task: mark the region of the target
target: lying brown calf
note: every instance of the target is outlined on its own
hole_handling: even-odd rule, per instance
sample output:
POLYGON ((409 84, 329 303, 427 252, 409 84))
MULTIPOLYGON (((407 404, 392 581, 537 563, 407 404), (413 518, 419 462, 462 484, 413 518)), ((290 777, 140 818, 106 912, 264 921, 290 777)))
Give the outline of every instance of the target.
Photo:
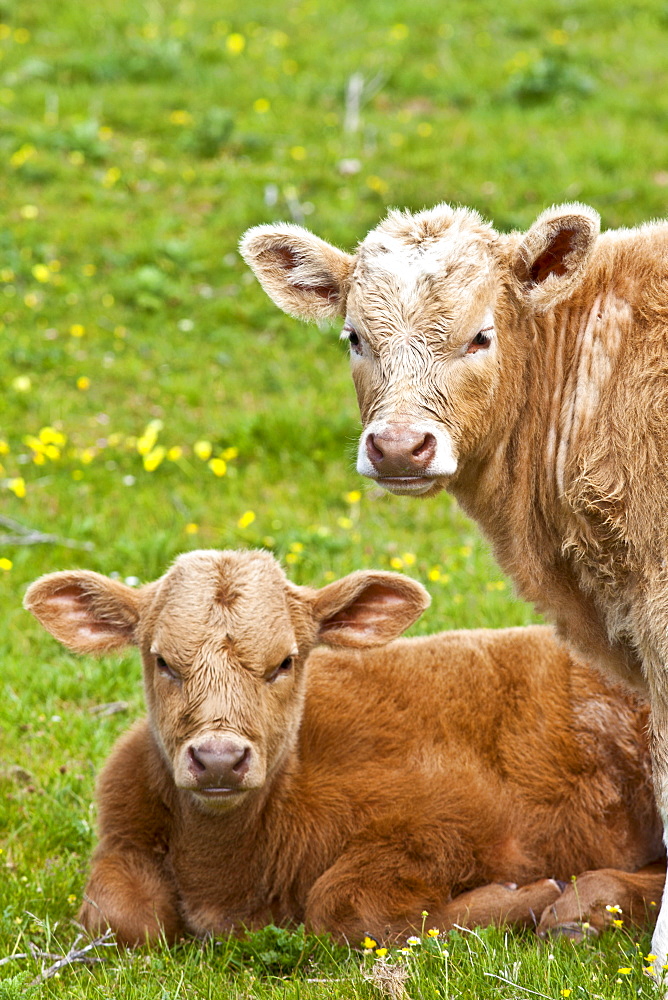
POLYGON ((660 898, 662 875, 625 875, 661 856, 661 827, 653 804, 646 739, 646 706, 573 661, 545 627, 455 632, 387 643, 413 622, 429 602, 421 585, 395 573, 357 572, 317 590, 294 586, 268 553, 200 551, 181 556, 162 578, 136 590, 86 570, 44 576, 29 588, 25 604, 57 639, 76 651, 102 653, 134 643, 142 650, 148 716, 121 738, 101 774, 98 789, 100 838, 79 919, 92 932, 108 926, 127 944, 181 936, 300 920, 355 943, 367 932, 387 941, 420 926, 424 909, 435 926, 507 921, 569 928, 582 916, 600 928, 611 916, 605 904, 635 905, 634 919, 644 920, 646 906, 660 898), (583 878, 579 895, 551 880, 606 867, 583 878), (494 882, 522 885, 514 891, 494 882))

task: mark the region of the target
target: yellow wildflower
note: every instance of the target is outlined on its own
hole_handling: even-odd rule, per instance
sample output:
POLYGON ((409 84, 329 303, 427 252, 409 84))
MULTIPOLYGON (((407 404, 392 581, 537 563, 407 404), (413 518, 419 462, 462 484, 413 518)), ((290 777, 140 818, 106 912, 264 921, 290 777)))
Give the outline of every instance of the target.
POLYGON ((53 444, 61 448, 66 444, 67 439, 65 435, 61 432, 48 425, 41 428, 38 435, 40 442, 45 445, 53 444))
POLYGON ((237 523, 238 528, 243 529, 247 528, 251 524, 255 521, 256 517, 255 513, 251 510, 246 510, 239 519, 237 523))
POLYGON ((357 490, 353 490, 348 492, 344 494, 344 499, 347 503, 351 504, 355 504, 360 502, 362 496, 361 492, 357 490))
POLYGON ((169 120, 172 124, 181 125, 181 126, 190 124, 193 121, 191 113, 186 110, 180 109, 172 111, 169 116, 169 120))
POLYGON ((407 25, 403 23, 397 23, 392 26, 389 33, 389 37, 391 41, 400 41, 406 39, 409 33, 409 29, 407 25))
POLYGON ((167 452, 167 459, 173 462, 178 461, 182 457, 183 453, 183 449, 179 446, 172 446, 167 452))
POLYGON ((67 902, 70 904, 74 904, 77 900, 76 896, 72 894, 69 894, 67 898, 67 902))
POLYGON ((146 471, 154 471, 162 462, 166 453, 164 446, 159 445, 143 456, 143 465, 146 471))
POLYGON ((158 432, 156 428, 148 425, 141 437, 137 439, 136 448, 140 455, 145 456, 152 451, 157 441, 158 436, 158 432))
POLYGON ((86 332, 85 327, 81 324, 77 323, 70 326, 69 332, 73 337, 80 338, 84 336, 86 332))
POLYGON ((630 967, 622 967, 618 969, 618 974, 627 975, 631 974, 632 970, 630 967))
POLYGON ((32 386, 32 383, 30 377, 26 375, 22 375, 14 378, 11 384, 14 390, 20 392, 29 392, 32 386))
POLYGON ((265 98, 259 98, 254 101, 253 107, 256 112, 260 114, 264 114, 270 110, 270 102, 265 98))
POLYGON ((26 496, 26 485, 23 477, 16 477, 8 481, 7 486, 18 498, 22 498, 26 496))
POLYGON ((617 913, 621 914, 623 909, 617 904, 607 904, 606 907, 606 911, 613 913, 617 913))
POLYGON ((295 553, 290 552, 285 555, 285 562, 291 565, 297 563, 299 560, 299 555, 295 553))
POLYGON ((233 55, 238 55, 245 49, 246 41, 243 35, 239 33, 230 33, 226 40, 226 47, 229 53, 233 55))
POLYGON ((432 567, 428 572, 428 579, 433 582, 438 581, 441 577, 440 569, 437 567, 432 567))
POLYGON ((395 556, 390 559, 390 566, 394 569, 398 570, 403 568, 404 564, 401 558, 395 556))
POLYGON ((11 570, 13 565, 12 561, 8 558, 4 557, 0 557, 0 570, 7 572, 11 570))
POLYGON ((410 552, 406 552, 401 555, 406 566, 410 566, 414 565, 416 561, 416 555, 410 552))
POLYGON ((375 954, 380 958, 382 958, 386 956, 388 952, 387 948, 382 947, 380 948, 376 948, 375 950, 375 954))
POLYGON ((23 206, 19 209, 19 213, 22 218, 28 220, 32 220, 36 219, 39 215, 39 210, 37 206, 29 204, 23 206))
POLYGON ((307 156, 307 151, 304 146, 297 145, 290 148, 290 156, 296 161, 303 161, 307 156))
POLYGON ((438 937, 440 932, 438 928, 432 928, 427 931, 428 936, 434 938, 438 937))
POLYGON ((222 450, 221 457, 226 461, 230 461, 238 457, 239 452, 238 448, 234 447, 230 447, 222 450))
POLYGON ((612 921, 612 925, 617 928, 621 928, 622 927, 624 922, 623 919, 616 919, 612 921))
POLYGON ((372 950, 378 947, 378 942, 371 937, 366 935, 361 943, 363 948, 370 950, 372 950))
POLYGON ((197 534, 199 530, 199 526, 196 522, 191 522, 185 525, 185 529, 186 534, 191 535, 197 534))
POLYGON ((299 542, 293 542, 290 546, 290 551, 297 553, 301 553, 304 549, 303 543, 299 542))
POLYGON ((571 996, 572 990, 573 989, 568 988, 566 989, 562 989, 560 993, 561 996, 567 998, 571 996))
POLYGON ((221 458, 212 458, 207 464, 211 471, 218 477, 224 477, 227 471, 227 463, 221 458))
POLYGON ((105 173, 102 180, 102 183, 105 188, 111 188, 117 183, 121 176, 121 170, 116 166, 111 166, 105 173))
POLYGON ((353 524, 352 520, 348 517, 339 517, 337 520, 337 524, 342 528, 346 530, 352 528, 353 524))
POLYGON ((371 175, 366 178, 366 186, 376 193, 383 195, 382 194, 386 193, 389 187, 388 183, 377 175, 371 175))
POLYGON ((207 461, 210 457, 212 452, 212 444, 208 441, 202 440, 195 443, 193 449, 196 456, 203 461, 207 461))
POLYGON ((35 279, 41 283, 46 283, 50 281, 51 277, 51 272, 47 266, 43 264, 35 264, 32 268, 32 274, 35 279))
POLYGON ((79 390, 85 391, 89 389, 91 384, 90 378, 86 376, 81 376, 77 378, 76 385, 79 390))

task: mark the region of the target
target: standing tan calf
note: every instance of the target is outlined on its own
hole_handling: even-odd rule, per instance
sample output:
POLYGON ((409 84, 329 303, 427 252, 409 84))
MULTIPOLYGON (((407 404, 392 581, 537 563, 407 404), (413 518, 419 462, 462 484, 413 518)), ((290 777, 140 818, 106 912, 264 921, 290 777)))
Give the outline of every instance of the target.
MULTIPOLYGON (((433 496, 446 487, 489 536, 500 564, 514 579, 521 594, 556 622, 560 633, 588 659, 650 694, 654 786, 666 840, 668 825, 668 223, 599 234, 599 216, 589 207, 573 204, 548 209, 526 233, 499 234, 473 211, 441 205, 417 214, 393 212, 366 237, 353 256, 342 252, 297 226, 256 226, 242 241, 243 254, 279 307, 304 318, 345 315, 343 336, 350 341, 352 371, 364 426, 358 456, 358 470, 396 494, 433 496)), ((668 959, 668 894, 664 898, 652 945, 659 978, 668 959)))
POLYGON ((391 941, 420 926, 425 908, 434 926, 514 921, 571 931, 581 917, 599 929, 611 918, 604 905, 619 902, 626 918, 643 922, 662 880, 651 872, 626 874, 655 860, 661 854, 661 832, 651 793, 644 704, 574 662, 546 627, 449 633, 388 643, 419 616, 429 599, 421 585, 395 573, 357 572, 317 590, 293 585, 268 553, 199 551, 182 556, 162 578, 135 590, 93 572, 51 573, 30 586, 25 604, 51 633, 72 650, 99 654, 135 643, 142 653, 148 715, 119 740, 99 778, 99 841, 79 918, 92 933, 109 925, 124 943, 203 934, 298 920, 356 944, 367 933, 391 941), (555 883, 587 869, 604 869, 583 875, 578 894, 555 883), (495 883, 519 883, 516 891, 495 883))

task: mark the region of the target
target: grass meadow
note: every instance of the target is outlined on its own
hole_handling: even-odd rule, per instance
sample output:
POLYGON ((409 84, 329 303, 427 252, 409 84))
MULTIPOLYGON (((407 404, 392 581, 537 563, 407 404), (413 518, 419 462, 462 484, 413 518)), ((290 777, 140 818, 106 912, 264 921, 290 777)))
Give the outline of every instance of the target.
MULTIPOLYGON (((94 777, 116 737, 142 712, 139 662, 133 652, 101 662, 64 653, 20 607, 25 586, 43 572, 77 566, 144 581, 159 575, 178 552, 197 547, 265 546, 282 558, 295 582, 318 585, 361 566, 403 569, 429 586, 434 603, 413 631, 529 623, 535 614, 515 598, 477 532, 447 496, 425 503, 379 495, 354 472, 354 453, 359 424, 344 348, 334 327, 307 327, 277 312, 236 254, 237 239, 248 226, 278 218, 303 222, 328 239, 350 249, 392 204, 417 209, 441 200, 472 205, 504 229, 527 226, 548 203, 578 199, 594 204, 609 228, 665 215, 668 192, 668 89, 665 85, 668 8, 664 0, 548 0, 543 4, 427 0, 145 0, 0 1, 0 513, 8 522, 0 531, 0 959, 37 949, 57 955, 69 950, 95 834, 94 777), (127 703, 120 713, 95 712, 113 701, 127 703)), ((42 963, 31 956, 0 964, 0 1000, 29 995, 52 998, 334 998, 380 996, 378 959, 303 934, 269 929, 242 942, 222 940, 127 954, 101 947, 98 966, 69 966, 40 986, 30 986, 42 963)), ((401 958, 411 998, 620 998, 656 995, 641 969, 650 937, 622 929, 581 947, 495 930, 428 939, 401 958)))

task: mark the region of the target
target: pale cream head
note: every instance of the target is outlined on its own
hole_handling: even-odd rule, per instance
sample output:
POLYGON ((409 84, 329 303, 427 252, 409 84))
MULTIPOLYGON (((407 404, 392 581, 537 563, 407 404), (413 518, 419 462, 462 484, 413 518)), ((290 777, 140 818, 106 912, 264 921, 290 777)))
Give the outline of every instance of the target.
POLYGON ((488 420, 501 374, 504 352, 514 350, 508 319, 517 300, 539 313, 570 294, 581 278, 598 232, 598 215, 584 205, 567 205, 545 211, 526 234, 498 235, 475 211, 443 205, 418 213, 392 211, 361 243, 355 255, 345 254, 299 227, 282 224, 252 228, 241 241, 241 252, 270 296, 284 310, 305 319, 344 316, 343 336, 350 342, 351 367, 364 428, 358 450, 358 470, 394 493, 429 495, 444 487, 490 431, 488 420))

